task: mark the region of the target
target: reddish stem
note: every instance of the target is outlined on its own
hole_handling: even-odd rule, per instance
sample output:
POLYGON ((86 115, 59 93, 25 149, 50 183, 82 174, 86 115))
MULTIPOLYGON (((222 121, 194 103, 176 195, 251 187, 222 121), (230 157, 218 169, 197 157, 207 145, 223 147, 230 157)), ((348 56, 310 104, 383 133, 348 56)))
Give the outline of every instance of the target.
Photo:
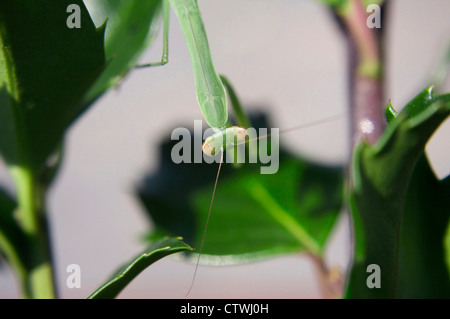
POLYGON ((350 0, 351 3, 350 10, 342 14, 338 14, 338 17, 342 23, 343 29, 348 43, 350 68, 350 104, 352 120, 352 128, 353 142, 357 143, 363 140, 367 141, 372 144, 376 142, 386 127, 386 123, 384 115, 384 92, 382 70, 382 55, 380 33, 378 29, 368 27, 367 22, 368 14, 360 0, 350 0))

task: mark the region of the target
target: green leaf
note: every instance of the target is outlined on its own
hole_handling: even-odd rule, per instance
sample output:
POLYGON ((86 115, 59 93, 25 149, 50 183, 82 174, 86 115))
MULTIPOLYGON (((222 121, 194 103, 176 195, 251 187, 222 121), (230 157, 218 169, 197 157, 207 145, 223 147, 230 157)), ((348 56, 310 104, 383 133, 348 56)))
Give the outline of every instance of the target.
POLYGON ((401 113, 403 116, 409 119, 414 118, 425 110, 430 107, 430 105, 438 99, 435 95, 434 86, 432 85, 421 92, 408 103, 401 113))
POLYGON ((45 165, 46 160, 57 148, 67 127, 80 113, 80 100, 103 69, 105 62, 103 46, 103 29, 96 29, 82 1, 75 0, 48 1, 44 0, 22 0, 18 1, 0 1, 0 153, 9 166, 30 166, 35 172, 39 172, 45 165), (66 22, 68 17, 67 8, 70 4, 77 4, 81 9, 81 28, 68 29, 66 22))
POLYGON ((107 20, 107 25, 105 37, 105 51, 107 62, 107 67, 85 97, 85 104, 88 105, 97 98, 109 88, 118 84, 126 73, 135 66, 137 59, 143 51, 155 38, 155 22, 161 11, 161 0, 95 0, 86 2, 94 21, 99 25, 103 24, 107 20))
MULTIPOLYGON (((263 257, 268 257, 283 253, 301 252, 306 249, 315 254, 320 255, 342 205, 343 170, 339 167, 328 167, 316 164, 281 151, 278 173, 264 175, 260 173, 261 164, 229 165, 224 162, 219 180, 203 249, 202 263, 233 263, 254 260, 263 257)), ((160 166, 155 173, 146 177, 139 189, 139 195, 156 226, 156 231, 152 233, 151 240, 162 234, 181 234, 192 247, 199 248, 210 204, 218 164, 196 163, 172 163, 171 152, 175 142, 165 142, 162 147, 160 166)), ((253 121, 254 127, 269 127, 263 116, 253 121)), ((196 151, 193 135, 191 155, 196 151)))
POLYGON ((387 129, 378 142, 373 146, 363 143, 356 148, 353 159, 353 189, 350 195, 351 212, 354 224, 355 242, 354 260, 351 268, 347 292, 347 297, 354 298, 390 298, 396 296, 399 250, 400 245, 401 225, 408 186, 416 164, 419 158, 423 154, 426 142, 437 128, 450 113, 450 100, 449 95, 435 96, 432 87, 426 89, 411 101, 398 115, 395 119, 391 120, 387 129), (381 269, 382 287, 378 289, 369 289, 366 284, 366 280, 369 274, 365 271, 370 264, 378 264, 381 269))
POLYGON ((396 298, 413 298, 417 299, 430 298, 450 298, 450 279, 445 260, 444 236, 450 219, 450 176, 440 182, 434 175, 425 156, 422 156, 415 169, 408 190, 403 214, 401 235, 400 239, 398 281, 396 292, 396 298))
POLYGON ((181 238, 167 238, 154 243, 145 253, 141 254, 124 267, 118 274, 114 276, 92 294, 90 295, 88 299, 110 299, 114 298, 137 276, 146 268, 155 262, 169 255, 183 251, 192 250, 188 245, 181 241, 181 238))

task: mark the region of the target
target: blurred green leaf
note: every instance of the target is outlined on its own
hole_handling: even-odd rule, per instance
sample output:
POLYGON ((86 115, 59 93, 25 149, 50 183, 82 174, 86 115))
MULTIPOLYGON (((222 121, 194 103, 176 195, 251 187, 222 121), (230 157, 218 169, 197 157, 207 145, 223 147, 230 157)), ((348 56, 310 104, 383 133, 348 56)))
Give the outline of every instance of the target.
POLYGON ((28 165, 36 172, 42 169, 48 156, 55 151, 62 139, 65 129, 80 113, 80 100, 103 69, 105 62, 103 46, 103 29, 96 29, 82 1, 76 0, 47 1, 42 0, 22 0, 18 1, 0 1, 0 130, 0 150, 3 157, 9 165, 28 165), (68 29, 66 22, 68 17, 67 8, 70 4, 77 4, 81 9, 81 28, 68 29))
POLYGON ((445 259, 444 237, 450 217, 450 176, 441 181, 437 180, 429 165, 428 160, 423 155, 415 168, 408 190, 403 214, 401 235, 400 239, 398 281, 396 292, 396 298, 413 298, 417 299, 430 298, 450 298, 450 278, 445 259))
MULTIPOLYGON (((343 170, 339 167, 328 167, 312 163, 281 151, 278 173, 265 175, 260 173, 261 164, 246 164, 238 167, 224 163, 216 192, 203 252, 202 263, 231 263, 247 261, 282 253, 303 251, 306 245, 308 249, 320 255, 342 205, 343 170)), ((156 226, 150 239, 158 238, 161 234, 182 235, 191 246, 199 248, 211 199, 218 164, 196 163, 186 163, 174 164, 171 158, 171 151, 175 141, 162 144, 160 165, 156 172, 146 177, 139 189, 139 195, 156 226)), ((264 117, 260 116, 257 120, 252 121, 254 127, 269 127, 264 117)), ((192 134, 192 160, 198 146, 192 134)))
POLYGON ((160 259, 172 254, 193 249, 180 240, 182 238, 167 238, 156 242, 149 247, 145 253, 141 254, 124 267, 122 269, 118 274, 114 276, 91 295, 90 294, 89 299, 110 299, 114 298, 138 275, 149 266, 160 259))
POLYGON ((0 38, 2 51, 0 57, 0 149, 2 156, 10 166, 17 165, 31 165, 35 172, 43 173, 48 157, 55 152, 60 152, 63 135, 68 126, 97 98, 109 88, 117 83, 129 69, 133 67, 138 57, 154 36, 154 21, 160 10, 160 0, 149 1, 97 0, 92 3, 91 11, 100 27, 96 28, 82 0, 64 0, 51 3, 43 0, 22 0, 20 1, 1 1, 0 6, 0 38), (70 14, 66 12, 69 4, 77 4, 81 9, 81 28, 69 29, 65 22, 70 14), (128 45, 122 45, 125 38, 128 45), (106 26, 106 38, 104 43, 105 28, 106 26))
POLYGON ((105 37, 105 51, 107 63, 107 67, 85 97, 85 104, 87 105, 97 98, 109 88, 118 84, 126 73, 135 66, 137 60, 142 52, 155 38, 156 21, 161 11, 161 0, 91 0, 93 1, 84 0, 87 6, 95 23, 101 26, 107 19, 107 25, 105 37))
POLYGON ((402 218, 404 214, 404 206, 409 183, 417 162, 424 151, 425 145, 429 138, 450 113, 450 95, 435 96, 431 87, 424 90, 417 96, 399 113, 397 117, 389 122, 389 126, 378 142, 373 146, 362 142, 355 150, 353 161, 353 189, 350 195, 351 212, 354 224, 355 242, 353 264, 351 268, 347 292, 347 297, 354 298, 395 298, 398 281, 398 265, 402 218), (377 264, 381 269, 382 285, 380 289, 369 289, 366 284, 366 280, 369 275, 366 270, 369 264, 377 264))

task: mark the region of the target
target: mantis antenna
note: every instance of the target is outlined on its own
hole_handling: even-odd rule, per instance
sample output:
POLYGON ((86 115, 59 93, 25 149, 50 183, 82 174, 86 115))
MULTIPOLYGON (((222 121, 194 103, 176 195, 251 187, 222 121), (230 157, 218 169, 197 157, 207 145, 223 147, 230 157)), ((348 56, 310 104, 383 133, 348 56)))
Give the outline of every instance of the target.
POLYGON ((201 255, 206 235, 208 225, 210 217, 215 194, 217 187, 219 177, 223 160, 223 152, 221 152, 221 156, 219 165, 216 177, 212 196, 208 213, 206 223, 204 230, 200 247, 197 260, 195 269, 191 284, 185 296, 187 297, 192 289, 194 284, 198 268, 201 255))

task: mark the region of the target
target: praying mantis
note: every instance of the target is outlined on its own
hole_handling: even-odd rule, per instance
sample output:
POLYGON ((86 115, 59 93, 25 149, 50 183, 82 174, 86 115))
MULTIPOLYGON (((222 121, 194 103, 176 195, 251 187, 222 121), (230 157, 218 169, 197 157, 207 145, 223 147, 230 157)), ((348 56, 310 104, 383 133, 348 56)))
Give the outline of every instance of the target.
POLYGON ((144 67, 163 65, 168 62, 168 34, 169 4, 172 6, 179 20, 191 58, 194 74, 196 86, 197 98, 199 105, 206 121, 214 130, 218 132, 224 129, 228 120, 228 116, 226 94, 224 86, 214 66, 209 47, 205 30, 197 2, 196 0, 163 0, 162 4, 162 8, 164 23, 164 29, 163 52, 161 61, 139 66, 144 67))
MULTIPOLYGON (((235 126, 227 127, 228 117, 227 94, 232 95, 225 79, 220 77, 213 64, 206 34, 196 0, 181 1, 177 0, 166 0, 161 3, 164 20, 164 27, 163 52, 161 60, 155 63, 145 64, 138 67, 164 66, 168 61, 168 17, 171 4, 179 20, 190 55, 195 79, 198 103, 206 121, 215 133, 204 141, 202 148, 204 153, 208 155, 220 154, 221 158, 218 168, 206 223, 198 254, 196 266, 191 285, 186 295, 188 295, 193 287, 205 239, 214 199, 223 159, 223 151, 245 142, 247 122, 243 127, 235 126)), ((235 111, 237 118, 242 110, 238 107, 235 111)), ((334 120, 341 116, 329 119, 334 120)), ((288 130, 300 128, 296 127, 288 130)))
MULTIPOLYGON (((197 0, 163 0, 162 5, 164 24, 163 54, 160 62, 139 66, 146 67, 158 65, 163 65, 168 62, 168 32, 169 4, 172 6, 178 18, 185 37, 186 42, 190 55, 194 72, 198 102, 204 117, 206 121, 216 133, 208 138, 203 144, 202 148, 204 153, 211 156, 218 152, 222 152, 232 145, 236 137, 239 143, 245 139, 246 133, 246 128, 238 127, 224 128, 228 120, 227 100, 225 88, 214 66, 211 55, 208 43, 205 29, 198 6, 197 0)), ((222 156, 219 166, 207 221, 192 282, 190 287, 186 295, 187 296, 192 289, 200 259, 207 228, 221 167, 223 160, 222 156)))

